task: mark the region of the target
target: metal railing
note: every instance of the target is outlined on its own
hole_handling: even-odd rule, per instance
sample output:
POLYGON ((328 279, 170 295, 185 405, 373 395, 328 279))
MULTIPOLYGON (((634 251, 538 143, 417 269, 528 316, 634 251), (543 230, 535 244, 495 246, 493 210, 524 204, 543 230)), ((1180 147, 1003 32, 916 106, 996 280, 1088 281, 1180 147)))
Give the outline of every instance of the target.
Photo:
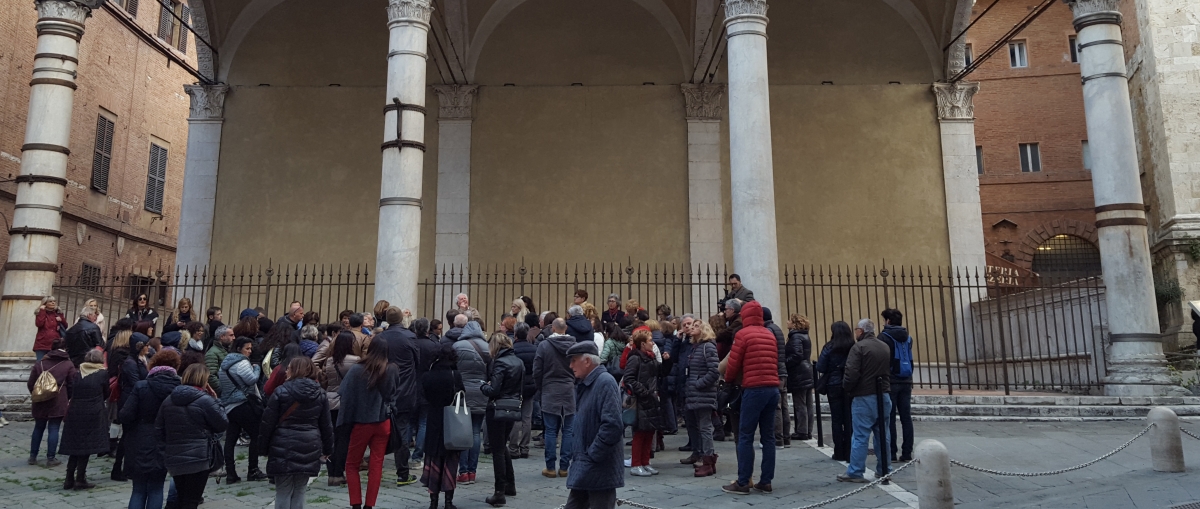
MULTIPOLYGON (((1033 275, 1023 277, 925 267, 788 266, 783 267, 780 285, 782 310, 774 310, 774 321, 786 330, 792 313, 809 318, 814 360, 829 339, 830 326, 839 319, 853 326, 861 317, 881 322, 880 312, 893 307, 904 312, 904 324, 913 338, 914 382, 918 388, 952 391, 956 389, 1088 393, 1099 391, 1105 372, 1103 350, 1106 333, 1104 287, 1099 277, 1059 281, 1033 275)), ((271 318, 281 316, 292 301, 301 301, 307 310, 320 312, 323 322, 335 321, 340 310, 371 311, 375 304, 373 273, 369 265, 265 265, 181 269, 177 272, 116 270, 61 276, 54 289, 69 316, 94 297, 110 323, 125 315, 136 292, 148 292, 163 321, 172 313, 179 298, 188 296, 194 303, 193 319, 203 319, 207 306, 222 307, 226 323, 231 323, 242 308, 262 307, 271 318)), ((717 303, 725 294, 728 271, 725 267, 624 263, 602 264, 520 264, 441 267, 419 281, 414 315, 442 319, 458 293, 465 293, 491 329, 519 296, 528 296, 540 311, 553 310, 564 316, 577 290, 584 289, 602 314, 609 294, 636 300, 653 317, 659 304, 669 306, 675 316, 688 312, 703 318, 717 313, 717 303)))

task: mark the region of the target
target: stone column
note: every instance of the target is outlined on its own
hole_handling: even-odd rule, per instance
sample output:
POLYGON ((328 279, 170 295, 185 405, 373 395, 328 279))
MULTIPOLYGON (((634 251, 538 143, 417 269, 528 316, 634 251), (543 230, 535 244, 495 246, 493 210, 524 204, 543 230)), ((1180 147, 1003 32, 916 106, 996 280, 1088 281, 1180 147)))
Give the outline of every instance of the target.
POLYGON ((1183 390, 1172 386, 1165 366, 1153 286, 1145 215, 1123 51, 1118 0, 1066 0, 1073 12, 1079 47, 1086 122, 1093 163, 1092 177, 1096 206, 1098 233, 1105 284, 1111 345, 1106 358, 1108 365, 1105 389, 1106 395, 1129 396, 1165 395, 1183 390))
POLYGON ((440 268, 444 266, 453 267, 456 272, 469 263, 469 238, 472 118, 474 100, 478 90, 478 85, 455 85, 433 86, 439 98, 439 131, 435 265, 440 268))
POLYGON ((767 55, 767 0, 727 0, 726 13, 730 142, 731 196, 734 270, 741 275, 744 284, 755 292, 756 299, 777 313, 782 311, 780 307, 779 270, 775 210, 767 55))
MULTIPOLYGON (((681 84, 681 90, 684 96, 688 131, 689 210, 690 266, 698 274, 704 274, 708 271, 720 272, 725 264, 725 248, 720 151, 720 138, 721 118, 724 107, 725 88, 723 84, 681 84)), ((693 284, 692 310, 701 316, 708 316, 717 312, 715 299, 704 297, 724 295, 721 286, 725 281, 720 281, 716 286, 707 290, 693 284)))
POLYGON ((37 0, 37 45, 33 63, 28 115, 12 223, 10 248, 4 270, 3 295, 0 299, 0 352, 29 352, 36 333, 33 317, 43 297, 51 294, 57 270, 62 208, 65 190, 73 103, 79 44, 92 9, 78 2, 62 0, 37 0))
MULTIPOLYGON (((210 85, 185 85, 184 89, 191 99, 187 148, 176 257, 177 274, 193 275, 204 273, 210 262, 218 168, 223 122, 223 105, 229 86, 222 84, 210 85)), ((203 293, 190 292, 186 295, 177 294, 173 302, 184 296, 198 299, 203 293)), ((204 309, 200 302, 194 302, 194 307, 204 309)))
POLYGON ((400 307, 416 309, 420 246, 422 174, 423 170, 427 43, 432 9, 431 0, 389 0, 388 8, 389 46, 384 129, 383 160, 375 288, 375 299, 385 299, 400 307))
POLYGON ((955 270, 966 270, 973 274, 977 270, 982 272, 986 266, 976 153, 973 110, 973 97, 978 89, 979 83, 934 83, 933 88, 937 101, 941 141, 951 262, 955 270))

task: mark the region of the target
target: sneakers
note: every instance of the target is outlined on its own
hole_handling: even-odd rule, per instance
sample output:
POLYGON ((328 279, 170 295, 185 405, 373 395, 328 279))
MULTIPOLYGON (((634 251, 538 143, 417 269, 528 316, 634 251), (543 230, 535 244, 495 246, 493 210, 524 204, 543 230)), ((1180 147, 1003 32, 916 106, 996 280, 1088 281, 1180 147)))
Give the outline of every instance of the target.
POLYGON ((628 468, 632 466, 632 459, 630 458, 628 458, 624 460, 624 465, 627 469, 628 468))
POLYGON ((476 473, 460 473, 457 478, 457 484, 474 484, 476 479, 476 473))
POLYGON ((0 428, 9 424, 9 421, 6 419, 2 417, 0 417, 0 428))
POLYGON ((642 467, 651 474, 654 475, 658 475, 659 471, 651 466, 650 465, 646 465, 642 467))
POLYGON ((745 495, 749 494, 751 489, 749 485, 743 486, 740 485, 735 481, 727 485, 722 487, 722 491, 733 494, 740 495, 745 495))
POLYGON ((557 473, 555 470, 549 469, 543 469, 541 474, 545 477, 550 478, 555 478, 557 477, 557 473))
POLYGON ((267 480, 268 476, 256 468, 249 470, 247 477, 246 476, 247 480, 252 481, 260 481, 267 480))
POLYGON ((423 461, 419 459, 409 461, 409 469, 419 470, 423 468, 423 461))
POLYGON ((397 487, 407 486, 416 482, 417 478, 409 474, 406 478, 398 478, 396 484, 397 487))
POLYGON ((243 446, 241 447, 249 446, 250 442, 249 438, 245 437, 239 437, 238 441, 237 442, 237 446, 243 446))
POLYGON ((836 478, 838 482, 863 483, 869 483, 869 481, 863 477, 859 476, 852 476, 845 474, 839 474, 836 478))
POLYGON ((772 493, 772 488, 771 484, 767 483, 760 483, 762 482, 752 485, 753 490, 758 491, 764 493, 772 493))
POLYGON ((641 466, 635 466, 637 467, 632 467, 630 471, 630 475, 642 477, 649 477, 653 474, 641 466))

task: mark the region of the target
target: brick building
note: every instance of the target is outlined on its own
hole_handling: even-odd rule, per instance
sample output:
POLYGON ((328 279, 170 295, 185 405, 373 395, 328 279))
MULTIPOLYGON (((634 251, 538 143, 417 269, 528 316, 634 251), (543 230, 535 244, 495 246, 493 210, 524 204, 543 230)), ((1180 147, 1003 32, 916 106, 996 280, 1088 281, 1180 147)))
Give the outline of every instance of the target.
MULTIPOLYGON (((1055 275, 1071 276, 1099 274, 1099 255, 1095 225, 1094 199, 1088 160, 1083 96, 1071 9, 1058 2, 966 78, 981 83, 975 99, 976 137, 984 236, 990 263, 1001 264, 1000 257, 1022 268, 1055 275)), ((1000 0, 966 35, 969 59, 978 57, 1030 12, 1037 2, 1022 0, 1000 0)), ((974 7, 972 17, 977 18, 992 2, 978 2, 974 7)))
MULTIPOLYGON (((162 0, 171 7, 152 1, 113 0, 93 11, 80 45, 70 137, 66 195, 63 208, 58 260, 60 275, 74 276, 102 270, 112 274, 151 278, 157 268, 169 269, 174 263, 187 141, 189 100, 182 85, 196 82, 196 41, 179 20, 191 19, 190 9, 176 0, 162 0)), ((35 57, 37 12, 32 1, 0 2, 0 149, 0 210, 6 226, 0 236, 0 252, 7 258, 10 243, 22 238, 21 234, 10 235, 17 185, 13 180, 19 174, 30 98, 30 76, 35 57)))

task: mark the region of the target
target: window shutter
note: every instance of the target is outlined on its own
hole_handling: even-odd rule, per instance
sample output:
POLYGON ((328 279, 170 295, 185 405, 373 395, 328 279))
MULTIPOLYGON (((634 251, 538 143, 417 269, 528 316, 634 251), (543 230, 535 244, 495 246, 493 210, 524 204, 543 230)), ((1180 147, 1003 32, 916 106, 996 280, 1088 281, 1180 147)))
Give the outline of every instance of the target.
POLYGON ((188 38, 190 34, 189 28, 191 24, 191 9, 188 5, 183 5, 180 17, 184 21, 180 29, 180 34, 178 48, 180 51, 186 53, 188 45, 188 38))
POLYGON ((145 204, 145 210, 162 214, 163 197, 165 184, 165 178, 168 153, 166 149, 155 144, 152 144, 150 153, 145 204))
POLYGON ((126 11, 132 16, 136 18, 138 9, 138 0, 126 0, 125 7, 126 11))
POLYGON ((91 188, 103 193, 107 192, 115 123, 103 116, 98 116, 95 140, 91 188))
POLYGON ((171 40, 173 24, 173 18, 169 5, 168 7, 169 2, 160 3, 160 17, 158 31, 158 37, 166 41, 170 42, 171 40))

